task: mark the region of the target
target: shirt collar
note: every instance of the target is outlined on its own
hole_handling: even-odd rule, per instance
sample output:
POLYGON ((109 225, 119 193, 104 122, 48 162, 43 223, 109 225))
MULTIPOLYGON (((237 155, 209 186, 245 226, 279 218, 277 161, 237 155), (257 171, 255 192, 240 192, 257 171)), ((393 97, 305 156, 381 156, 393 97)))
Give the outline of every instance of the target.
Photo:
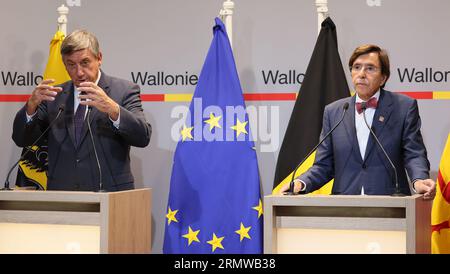
MULTIPOLYGON (((378 91, 370 98, 376 98, 378 100, 380 96, 380 89, 378 89, 378 91)), ((358 93, 356 93, 356 103, 364 102, 365 101, 361 99, 358 95, 358 93)))

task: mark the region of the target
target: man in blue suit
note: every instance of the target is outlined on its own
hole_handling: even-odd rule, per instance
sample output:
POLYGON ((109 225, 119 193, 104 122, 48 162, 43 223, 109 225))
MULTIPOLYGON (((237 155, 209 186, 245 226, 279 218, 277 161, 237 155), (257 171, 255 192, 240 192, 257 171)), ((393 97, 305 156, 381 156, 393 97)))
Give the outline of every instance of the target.
MULTIPOLYGON (((429 178, 429 170, 430 166, 420 129, 421 125, 417 101, 404 95, 387 91, 383 89, 390 75, 389 60, 387 53, 376 45, 364 45, 355 49, 349 61, 353 84, 357 95, 336 101, 325 107, 321 137, 322 139, 342 117, 344 110, 344 105, 348 104, 348 109, 343 121, 329 137, 318 147, 314 165, 306 172, 294 180, 294 193, 308 193, 318 189, 334 178, 332 194, 340 194, 353 195, 357 194, 380 195, 389 195, 395 193, 395 184, 393 178, 393 169, 381 148, 377 145, 364 120, 364 116, 376 135, 395 166, 398 174, 398 183, 401 193, 411 195, 408 178, 412 181, 412 187, 415 192, 423 194, 426 199, 432 199, 435 195, 435 182, 429 178), (364 114, 362 105, 367 106, 364 114)), ((283 192, 288 190, 289 184, 280 190, 283 192)))

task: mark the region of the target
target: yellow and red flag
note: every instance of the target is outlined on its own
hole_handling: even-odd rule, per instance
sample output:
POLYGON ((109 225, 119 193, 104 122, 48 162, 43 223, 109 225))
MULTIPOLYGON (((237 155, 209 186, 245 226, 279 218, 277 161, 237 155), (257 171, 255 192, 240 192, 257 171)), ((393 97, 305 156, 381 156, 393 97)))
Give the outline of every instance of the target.
POLYGON ((432 213, 432 254, 450 254, 450 228, 449 224, 450 218, 450 189, 449 185, 450 181, 450 135, 449 135, 442 155, 438 174, 436 190, 436 196, 433 202, 432 213))
MULTIPOLYGON (((42 190, 47 190, 47 175, 48 161, 47 157, 48 153, 47 144, 47 140, 44 140, 35 146, 24 148, 21 155, 25 156, 19 163, 19 169, 17 174, 16 185, 17 188, 32 188, 42 190), (25 154, 28 149, 29 151, 26 155, 25 154)), ((46 79, 53 79, 56 81, 51 85, 58 85, 70 80, 70 77, 67 72, 63 63, 62 57, 60 52, 62 43, 65 37, 64 33, 58 30, 53 37, 50 43, 49 55, 43 78, 46 79)))
POLYGON ((52 85, 58 85, 70 80, 70 77, 65 68, 60 51, 61 51, 61 46, 63 41, 65 37, 65 34, 59 30, 55 34, 50 43, 49 55, 45 71, 43 77, 45 79, 54 79, 55 81, 52 85))

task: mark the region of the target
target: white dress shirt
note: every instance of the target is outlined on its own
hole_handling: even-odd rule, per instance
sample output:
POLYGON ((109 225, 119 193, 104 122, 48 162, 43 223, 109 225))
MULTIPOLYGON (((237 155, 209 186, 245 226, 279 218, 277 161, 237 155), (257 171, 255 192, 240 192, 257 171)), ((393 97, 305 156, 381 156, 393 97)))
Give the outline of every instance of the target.
MULTIPOLYGON (((80 97, 79 99, 80 93, 80 92, 74 84, 74 116, 75 114, 77 109, 80 103, 80 97)), ((98 85, 99 80, 101 76, 101 71, 99 71, 98 76, 95 82, 95 85, 98 85)), ((86 118, 88 108, 86 108, 85 115, 86 118)), ((88 98, 87 101, 90 101, 88 98)))

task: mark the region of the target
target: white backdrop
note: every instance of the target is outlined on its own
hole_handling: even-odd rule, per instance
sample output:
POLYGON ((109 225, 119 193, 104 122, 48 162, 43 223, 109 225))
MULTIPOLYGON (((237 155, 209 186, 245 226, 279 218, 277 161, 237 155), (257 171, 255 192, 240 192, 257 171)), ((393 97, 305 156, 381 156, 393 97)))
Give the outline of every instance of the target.
MULTIPOLYGON (((138 73, 156 76, 159 72, 168 75, 198 75, 210 44, 214 19, 222 5, 222 0, 167 0, 97 1, 79 0, 80 6, 70 7, 68 31, 86 27, 98 36, 104 57, 103 70, 109 74, 131 80, 138 73)), ((389 50, 392 74, 386 88, 395 91, 425 91, 427 95, 447 94, 450 79, 442 79, 450 70, 448 15, 450 2, 442 0, 345 0, 328 0, 330 14, 337 27, 340 54, 345 67, 354 48, 363 43, 374 43, 389 50), (435 79, 425 79, 425 72, 434 70, 435 79), (403 76, 406 69, 409 74, 415 73, 411 80, 403 76)), ((296 93, 301 85, 294 82, 265 83, 263 73, 304 73, 314 46, 317 33, 317 16, 314 0, 235 0, 233 47, 244 93, 296 93)), ((48 44, 56 29, 56 8, 67 1, 59 0, 33 1, 29 0, 1 1, 0 18, 0 96, 7 95, 0 100, 1 149, 4 157, 0 159, 0 178, 4 178, 8 169, 18 157, 20 150, 11 140, 12 121, 16 111, 22 106, 23 102, 5 102, 10 95, 31 93, 34 85, 16 79, 14 85, 8 75, 42 75, 48 53, 48 44)), ((175 107, 189 103, 166 101, 144 101, 145 114, 154 128, 150 146, 144 149, 132 149, 132 166, 138 187, 153 187, 153 253, 161 252, 166 207, 173 154, 177 143, 171 136, 174 124, 180 119, 171 115, 175 107)), ((251 117, 259 123, 257 129, 252 129, 257 138, 257 149, 262 181, 265 195, 270 194, 276 160, 294 101, 265 100, 261 101, 247 101, 247 105, 256 108, 256 114, 251 117)), ((422 128, 434 178, 447 135, 450 130, 450 95, 448 100, 419 99, 419 105, 423 124, 422 128)), ((165 94, 191 94, 196 86, 188 85, 149 84, 147 80, 141 87, 144 95, 165 94)), ((350 77, 346 69, 349 84, 350 77)))

